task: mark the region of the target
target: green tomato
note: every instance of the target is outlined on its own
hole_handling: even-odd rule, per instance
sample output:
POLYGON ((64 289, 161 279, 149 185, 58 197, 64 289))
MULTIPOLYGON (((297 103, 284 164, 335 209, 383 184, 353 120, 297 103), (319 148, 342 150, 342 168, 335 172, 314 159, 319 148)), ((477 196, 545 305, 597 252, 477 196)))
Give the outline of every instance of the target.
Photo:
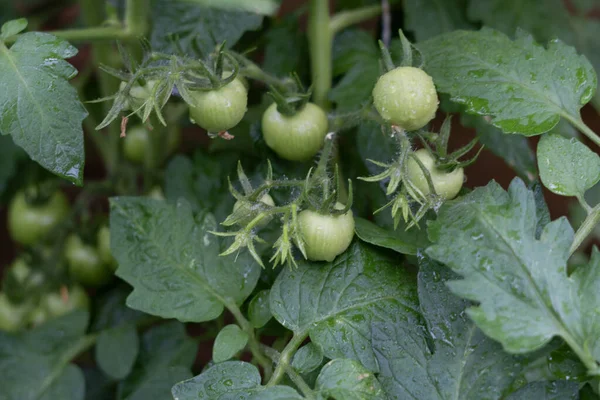
POLYGON ((12 277, 17 284, 21 288, 29 288, 31 289, 38 288, 43 285, 45 279, 43 274, 38 271, 33 271, 23 258, 16 258, 13 262, 9 267, 7 271, 8 276, 12 277))
POLYGON ((32 311, 28 314, 27 319, 27 324, 33 327, 36 327, 42 325, 50 319, 49 313, 44 307, 38 306, 32 311))
POLYGON ((221 132, 226 131, 236 126, 243 118, 247 110, 248 93, 243 83, 237 78, 228 84, 216 90, 189 92, 194 101, 194 105, 190 105, 190 117, 192 121, 209 132, 221 132))
POLYGON ((83 243, 80 237, 71 234, 67 239, 65 245, 65 256, 71 277, 80 283, 90 286, 99 286, 107 282, 110 278, 112 274, 108 266, 103 263, 97 250, 93 247, 83 243))
POLYGON ((54 318, 64 315, 76 310, 89 310, 90 304, 90 300, 84 289, 78 285, 73 285, 68 291, 66 296, 63 297, 59 292, 53 292, 46 295, 42 300, 41 305, 47 312, 49 317, 54 318))
POLYGON ((108 226, 104 225, 100 227, 97 233, 97 250, 102 263, 110 267, 111 270, 115 271, 117 268, 117 263, 112 254, 110 244, 110 230, 108 226))
POLYGON ((149 132, 144 126, 140 125, 128 130, 123 142, 123 150, 126 158, 133 163, 142 164, 151 145, 149 132))
POLYGON ((25 319, 30 308, 26 304, 20 305, 14 304, 10 301, 5 293, 0 293, 0 331, 15 332, 22 328, 25 322, 25 319))
MULTIPOLYGON (((252 221, 258 214, 256 210, 252 210, 252 208, 247 204, 245 204, 238 200, 233 207, 233 212, 239 211, 241 206, 244 209, 240 211, 247 215, 247 218, 243 219, 243 220, 239 222, 243 225, 246 225, 252 221)), ((260 201, 263 203, 272 207, 275 206, 274 199, 268 194, 266 194, 261 197, 260 201)), ((272 216, 268 216, 260 220, 256 227, 261 227, 265 226, 272 220, 272 216)))
MULTIPOLYGON (((462 187, 464 180, 464 172, 463 168, 457 168, 450 172, 445 171, 438 169, 435 165, 436 160, 428 150, 424 149, 420 149, 414 153, 429 172, 436 192, 438 195, 447 200, 453 199, 459 192, 462 187)), ((410 158, 407 165, 407 176, 409 180, 422 194, 426 196, 430 194, 430 188, 424 173, 418 164, 414 159, 410 158)), ((421 196, 413 194, 411 189, 411 195, 415 198, 420 198, 421 196)))
MULTIPOLYGON (((145 85, 134 84, 129 93, 130 97, 128 102, 124 108, 135 111, 141 108, 149 97, 152 95, 154 87, 156 86, 157 82, 153 80, 149 80, 145 85)), ((125 82, 121 82, 120 89, 123 90, 127 83, 125 82)))
POLYGON ((10 203, 8 213, 8 224, 9 232, 13 240, 23 245, 28 246, 34 245, 44 238, 55 227, 66 217, 69 211, 69 204, 67 198, 61 191, 57 191, 43 204, 31 204, 27 202, 25 192, 22 191, 17 193, 10 203))
POLYGON ((437 94, 432 78, 421 69, 412 67, 398 67, 380 77, 373 90, 374 105, 383 119, 390 123, 409 131, 420 129, 433 119, 437 110, 439 102, 437 94))
MULTIPOLYGON (((306 254, 309 260, 316 261, 333 261, 335 257, 344 252, 349 246, 354 236, 354 230, 355 224, 352 211, 346 213, 338 216, 320 214, 317 212, 309 210, 304 210, 298 216, 298 221, 300 226, 300 230, 305 246, 306 254)), ((339 210, 344 208, 344 204, 336 203, 335 208, 339 210)))
POLYGON ((328 121, 326 113, 318 106, 312 103, 308 103, 293 116, 287 116, 280 113, 277 108, 277 104, 273 104, 263 113, 262 122, 263 136, 266 143, 273 151, 283 158, 292 161, 307 161, 316 155, 323 145, 324 139, 327 134, 328 128, 328 121))

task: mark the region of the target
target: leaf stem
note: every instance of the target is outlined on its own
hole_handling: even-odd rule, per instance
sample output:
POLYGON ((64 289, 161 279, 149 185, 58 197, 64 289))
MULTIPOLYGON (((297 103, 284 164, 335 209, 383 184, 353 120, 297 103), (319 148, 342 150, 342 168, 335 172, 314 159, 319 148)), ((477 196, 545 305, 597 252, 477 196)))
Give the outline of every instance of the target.
POLYGON ((374 5, 372 6, 367 6, 351 10, 339 12, 331 18, 329 25, 332 36, 338 33, 344 29, 352 25, 363 22, 381 14, 382 10, 382 5, 374 5))
POLYGON ((277 366, 271 378, 268 382, 266 386, 269 387, 277 385, 281 380, 285 374, 287 369, 288 369, 293 355, 303 342, 307 338, 308 334, 304 332, 297 333, 295 332, 292 338, 288 343, 281 353, 278 361, 277 366))
POLYGON ((228 302, 226 306, 236 320, 238 324, 248 336, 248 347, 254 357, 263 369, 266 380, 270 379, 272 374, 272 362, 265 356, 261 350, 260 343, 256 337, 254 329, 248 320, 244 316, 238 306, 233 302, 228 302))
POLYGON ((333 36, 330 27, 329 0, 310 0, 309 4, 308 27, 307 31, 310 53, 312 82, 313 84, 313 97, 316 104, 325 109, 329 109, 328 93, 332 85, 332 50, 333 36))
POLYGON ((585 240, 600 221, 600 203, 593 208, 589 212, 587 216, 584 221, 575 234, 574 238, 573 243, 570 249, 571 256, 579 247, 585 240))
MULTIPOLYGON (((294 368, 289 365, 285 369, 286 373, 290 379, 300 390, 304 396, 308 400, 312 400, 316 398, 313 391, 310 387, 304 380, 296 371, 294 368)), ((275 349, 265 345, 261 345, 261 348, 266 355, 275 363, 279 363, 281 356, 280 352, 275 349)))
POLYGON ((584 123, 581 117, 575 118, 568 114, 563 114, 562 116, 578 129, 593 142, 600 147, 600 137, 591 129, 584 123))

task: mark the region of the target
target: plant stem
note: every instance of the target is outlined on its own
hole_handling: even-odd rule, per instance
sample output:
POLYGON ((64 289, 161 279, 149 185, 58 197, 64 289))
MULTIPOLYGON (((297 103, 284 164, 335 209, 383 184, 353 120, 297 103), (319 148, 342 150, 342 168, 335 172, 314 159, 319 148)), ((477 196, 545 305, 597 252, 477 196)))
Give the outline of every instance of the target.
MULTIPOLYGON (((314 392, 304 380, 296 371, 294 368, 288 365, 285 371, 288 376, 292 381, 300 390, 307 400, 311 400, 315 399, 314 392)), ((275 363, 279 363, 281 355, 276 349, 261 344, 261 348, 266 355, 275 363)))
POLYGON ((573 125, 579 130, 593 142, 600 147, 600 137, 591 129, 585 124, 581 118, 574 118, 568 114, 562 114, 562 117, 569 121, 573 125))
POLYGON ((585 240, 600 221, 600 205, 597 205, 591 210, 586 218, 575 234, 574 240, 572 245, 570 249, 570 254, 573 254, 585 240))
POLYGON ((295 333, 290 341, 286 346, 281 353, 277 366, 271 378, 268 382, 266 386, 269 387, 277 385, 281 380, 285 374, 286 370, 288 369, 293 355, 303 342, 307 336, 307 333, 302 332, 300 333, 295 333))
POLYGON ((314 102, 321 107, 325 109, 329 109, 328 93, 332 85, 332 41, 333 37, 330 27, 330 21, 328 0, 310 0, 309 6, 308 27, 307 31, 310 50, 311 68, 314 102))
POLYGON ((241 328, 248 336, 248 347, 252 354, 264 371, 265 379, 270 379, 272 372, 272 362, 261 352, 260 344, 250 323, 244 316, 238 306, 234 302, 229 302, 226 306, 227 308, 232 314, 241 328))
POLYGON ((126 6, 125 19, 126 32, 135 37, 145 35, 149 28, 148 19, 149 10, 151 9, 148 3, 148 0, 127 0, 126 6))
POLYGON ((373 6, 368 6, 352 10, 340 12, 332 17, 329 24, 332 36, 346 28, 357 23, 360 23, 379 15, 382 11, 382 5, 375 5, 373 6))
POLYGON ((77 41, 101 41, 124 40, 128 40, 133 38, 132 34, 128 32, 120 26, 110 26, 108 27, 94 27, 79 29, 59 30, 47 32, 55 36, 59 37, 68 41, 76 42, 77 41))

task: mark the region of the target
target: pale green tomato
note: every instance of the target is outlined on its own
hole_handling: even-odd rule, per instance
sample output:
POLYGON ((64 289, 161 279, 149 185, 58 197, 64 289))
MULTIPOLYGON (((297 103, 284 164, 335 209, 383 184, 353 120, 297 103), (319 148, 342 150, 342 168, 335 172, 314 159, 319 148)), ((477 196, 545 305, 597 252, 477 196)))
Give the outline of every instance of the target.
POLYGON ((90 304, 90 300, 84 289, 78 285, 72 285, 69 289, 65 298, 58 292, 49 293, 42 300, 41 306, 44 307, 50 317, 58 317, 69 313, 76 310, 89 310, 90 304))
POLYGON ((308 103, 293 116, 287 116, 280 113, 277 108, 277 104, 273 104, 263 113, 262 122, 263 136, 266 143, 273 151, 283 158, 292 161, 307 161, 316 155, 322 147, 328 131, 328 121, 326 113, 318 106, 312 103, 308 103))
POLYGON ((243 83, 237 78, 228 84, 216 90, 189 92, 194 101, 194 105, 190 105, 190 117, 192 121, 209 132, 216 133, 226 131, 234 127, 241 121, 245 114, 247 109, 248 93, 243 83))
POLYGON ((437 94, 432 78, 421 69, 412 67, 398 67, 380 77, 373 90, 374 105, 383 119, 392 124, 409 131, 420 129, 433 119, 437 110, 439 102, 437 94))
POLYGON ((112 271, 115 271, 117 268, 117 263, 112 254, 110 244, 110 230, 108 226, 104 225, 100 227, 97 233, 97 250, 101 260, 105 265, 109 266, 112 271))
MULTIPOLYGON (((314 261, 333 261, 335 257, 344 252, 349 246, 354 236, 354 230, 355 224, 352 212, 351 210, 344 214, 337 216, 325 215, 309 210, 304 210, 298 216, 298 220, 308 259, 314 261)), ((335 208, 339 210, 344 208, 343 204, 337 203, 335 208)))
POLYGON ((78 282, 88 286, 100 286, 106 283, 112 275, 112 272, 107 265, 103 263, 96 248, 84 243, 81 238, 75 235, 70 235, 65 242, 65 256, 69 269, 70 276, 78 282))
POLYGON ((5 293, 0 293, 0 331, 15 332, 22 328, 25 322, 29 309, 27 305, 21 305, 13 304, 8 298, 5 293))
MULTIPOLYGON (((249 223, 258 215, 256 211, 251 209, 247 204, 245 204, 238 200, 233 207, 234 212, 239 211, 240 207, 244 207, 244 212, 249 216, 240 222, 243 226, 249 223)), ((260 201, 263 203, 272 207, 275 206, 274 200, 272 198, 269 194, 266 194, 261 197, 260 201)), ((268 216, 260 220, 256 227, 261 227, 266 225, 272 220, 272 216, 268 216)))
MULTIPOLYGON (((421 161, 430 174, 436 193, 443 198, 449 200, 454 198, 459 192, 462 187, 464 180, 464 172, 463 168, 457 168, 450 172, 439 170, 435 165, 435 159, 427 149, 420 149, 413 154, 421 161)), ((413 185, 426 196, 430 194, 430 188, 424 173, 418 164, 414 159, 409 158, 407 169, 408 178, 413 185)), ((421 196, 410 193, 414 198, 419 199, 421 196)))

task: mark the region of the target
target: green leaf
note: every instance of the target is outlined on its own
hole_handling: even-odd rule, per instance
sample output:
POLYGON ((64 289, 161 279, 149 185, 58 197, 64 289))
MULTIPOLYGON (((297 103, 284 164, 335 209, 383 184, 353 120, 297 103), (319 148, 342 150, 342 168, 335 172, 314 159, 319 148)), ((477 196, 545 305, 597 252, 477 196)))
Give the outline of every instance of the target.
POLYGON ((101 331, 128 323, 135 323, 146 315, 126 306, 126 298, 131 292, 131 288, 124 283, 101 295, 95 294, 97 299, 94 316, 91 327, 91 331, 101 331))
POLYGON ((197 342, 186 335, 185 326, 175 321, 171 321, 152 328, 143 335, 141 342, 140 354, 133 371, 126 380, 119 385, 120 398, 127 400, 170 399, 170 392, 173 385, 192 376, 190 369, 194 362, 197 352, 197 342))
POLYGON ((14 335, 0 331, 0 386, 2 390, 0 396, 5 399, 32 400, 43 400, 64 399, 83 400, 84 394, 84 378, 78 367, 69 364, 72 358, 85 348, 87 342, 84 336, 88 321, 88 313, 79 311, 51 321, 33 330, 14 335))
POLYGON ((419 323, 416 295, 412 278, 399 264, 396 258, 390 258, 373 247, 360 242, 356 242, 332 263, 316 263, 302 262, 297 269, 284 269, 277 278, 271 289, 271 310, 275 318, 284 326, 299 336, 309 335, 313 343, 318 346, 328 358, 347 358, 360 361, 369 370, 377 372, 378 366, 371 342, 371 323, 391 319, 400 319, 409 324, 419 323))
POLYGON ((248 313, 249 319, 252 324, 255 328, 260 328, 267 324, 272 317, 269 301, 269 290, 262 290, 255 295, 250 302, 248 308, 248 313))
POLYGON ((374 374, 355 360, 343 359, 335 359, 326 364, 321 371, 316 382, 316 388, 324 398, 331 398, 337 400, 370 400, 380 399, 382 400, 386 398, 381 387, 374 374))
POLYGON ((301 77, 306 71, 309 58, 306 53, 307 48, 306 37, 299 27, 299 18, 293 14, 286 17, 280 22, 268 30, 265 36, 265 40, 264 59, 262 67, 266 71, 277 76, 288 76, 291 71, 296 71, 301 77))
POLYGON ((355 218, 355 230, 358 237, 365 242, 381 247, 390 249, 402 254, 416 255, 420 249, 426 248, 429 244, 425 229, 420 230, 416 227, 407 231, 402 226, 395 230, 385 229, 363 218, 355 218))
POLYGON ((308 343, 300 348, 294 355, 293 359, 291 364, 293 368, 301 374, 306 374, 311 372, 320 367, 323 361, 323 354, 319 347, 312 343, 308 343))
MULTIPOLYGON (((600 35, 600 21, 594 18, 584 18, 575 16, 571 16, 571 26, 574 27, 574 40, 569 43, 576 46, 578 50, 582 52, 589 60, 594 67, 597 73, 600 71, 600 41, 597 40, 600 35)), ((600 109, 600 89, 597 88, 592 102, 598 112, 600 109)))
POLYGON ((527 138, 519 135, 506 135, 502 131, 486 121, 484 117, 462 113, 461 116, 461 122, 464 126, 475 128, 480 142, 488 150, 500 157, 523 179, 530 183, 537 178, 537 170, 534 152, 530 146, 527 138))
POLYGON ((302 398, 293 388, 285 386, 275 386, 267 388, 261 385, 261 377, 257 368, 250 364, 239 361, 228 361, 213 366, 201 374, 189 380, 179 383, 172 388, 173 399, 180 400, 223 399, 268 400, 301 400, 302 398))
POLYGON ((428 40, 419 46, 426 59, 426 69, 432 76, 439 91, 450 94, 452 100, 465 105, 469 113, 492 116, 492 123, 507 133, 518 133, 528 136, 540 134, 553 128, 562 117, 570 121, 580 121, 579 109, 591 99, 597 84, 596 74, 586 58, 577 54, 574 49, 558 41, 551 41, 546 49, 536 44, 531 37, 519 31, 516 41, 511 41, 506 35, 491 29, 485 28, 480 31, 457 31, 428 40))
POLYGON ((600 360, 600 316, 596 309, 600 301, 600 255, 595 250, 589 266, 580 268, 571 276, 567 276, 566 267, 570 247, 573 241, 573 231, 564 217, 544 226, 540 239, 536 239, 537 216, 534 194, 526 188, 521 180, 515 178, 506 193, 496 182, 475 190, 459 200, 446 203, 441 209, 437 220, 429 224, 429 237, 435 244, 426 251, 431 257, 446 264, 464 278, 449 282, 450 289, 459 296, 479 302, 479 306, 468 308, 468 314, 487 335, 501 342, 506 350, 513 353, 526 353, 540 348, 556 336, 560 336, 566 341, 593 374, 600 373, 594 360, 600 360))
POLYGON ((115 328, 101 331, 98 337, 95 350, 95 355, 98 365, 104 373, 115 379, 123 379, 130 373, 139 351, 139 340, 135 325, 123 325, 115 328))
POLYGON ((212 215, 203 212, 195 217, 190 206, 184 199, 176 205, 153 199, 136 197, 111 198, 111 210, 110 219, 112 251, 119 264, 117 275, 133 286, 134 290, 127 300, 127 305, 132 308, 165 318, 175 318, 185 322, 189 321, 198 322, 207 321, 217 318, 226 306, 242 303, 252 292, 260 274, 260 266, 247 254, 240 255, 237 260, 233 257, 219 257, 224 241, 210 233, 218 228, 212 215))
POLYGON ((472 27, 467 20, 465 13, 467 0, 408 0, 404 2, 405 21, 406 29, 413 32, 417 41, 422 41, 441 34, 459 29, 468 29, 472 27))
POLYGON ((420 258, 418 282, 421 309, 426 322, 425 335, 415 336, 414 331, 423 331, 423 327, 410 325, 393 319, 373 324, 373 344, 381 370, 378 378, 389 398, 408 398, 433 400, 440 399, 500 399, 512 383, 515 375, 521 371, 522 366, 518 359, 504 352, 499 344, 488 338, 475 326, 464 312, 469 303, 451 294, 446 285, 447 281, 456 277, 450 270, 426 258, 420 258))
POLYGON ((531 399, 542 400, 574 400, 579 399, 579 386, 577 382, 559 381, 554 382, 536 382, 530 383, 506 398, 506 400, 527 400, 531 399))
POLYGON ((82 185, 84 160, 82 121, 89 115, 78 98, 76 90, 67 82, 77 74, 77 70, 64 59, 73 57, 78 50, 65 41, 49 34, 41 33, 26 33, 19 36, 10 49, 0 42, 0 72, 4 85, 0 94, 0 133, 12 135, 14 142, 25 150, 31 158, 50 171, 78 185, 82 185))
POLYGON ((230 194, 225 176, 234 176, 237 166, 238 156, 230 153, 221 153, 217 155, 208 155, 198 150, 191 160, 184 156, 179 155, 173 158, 167 167, 165 174, 165 194, 170 203, 175 203, 182 197, 188 201, 195 213, 201 210, 208 210, 213 213, 218 221, 223 221, 231 212, 235 199, 230 194))
POLYGON ((213 348, 212 357, 214 362, 218 363, 229 360, 245 347, 248 341, 248 334, 243 331, 236 324, 231 324, 222 328, 215 340, 213 348))
POLYGON ((12 36, 16 35, 25 30, 28 24, 27 19, 23 18, 19 19, 13 20, 7 22, 3 24, 0 33, 0 39, 5 40, 12 36))
POLYGON ((25 154, 20 147, 16 146, 10 136, 0 136, 0 196, 3 195, 11 178, 17 173, 18 163, 24 158, 25 154))
POLYGON ((219 9, 234 11, 243 11, 267 15, 274 15, 279 7, 279 1, 275 0, 254 0, 250 1, 244 0, 179 0, 177 1, 191 3, 206 7, 221 8, 219 9))
POLYGON ((539 140, 537 154, 541 180, 548 189, 554 193, 565 196, 583 196, 587 190, 600 181, 600 157, 585 145, 575 138, 570 139, 554 134, 546 134, 539 140))
MULTIPOLYGON (((188 2, 174 2, 170 0, 153 0, 153 29, 151 35, 151 42, 153 50, 176 54, 176 49, 173 45, 171 38, 176 38, 183 51, 188 55, 197 55, 193 44, 195 40, 200 51, 206 56, 215 50, 217 45, 226 42, 228 47, 233 47, 246 31, 252 31, 257 30, 262 26, 263 16, 257 14, 239 11, 228 11, 204 7, 188 2)), ((221 4, 223 0, 218 0, 221 4)))

